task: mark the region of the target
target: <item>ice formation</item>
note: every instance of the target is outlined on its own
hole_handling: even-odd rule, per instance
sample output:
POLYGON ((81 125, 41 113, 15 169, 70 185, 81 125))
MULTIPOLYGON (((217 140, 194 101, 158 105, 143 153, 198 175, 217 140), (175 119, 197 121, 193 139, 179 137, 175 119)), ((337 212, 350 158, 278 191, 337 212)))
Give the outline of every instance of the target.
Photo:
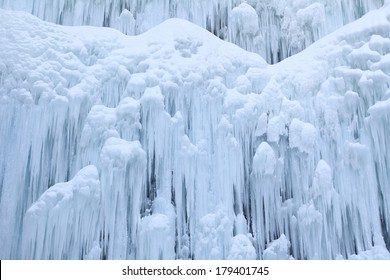
POLYGON ((89 0, 0 0, 0 8, 8 9, 21 10, 34 14, 44 20, 66 25, 87 25, 113 27, 128 35, 140 34, 169 18, 176 17, 188 20, 212 32, 218 37, 234 43, 247 50, 258 53, 270 63, 275 63, 304 49, 318 39, 342 26, 359 18, 366 13, 383 5, 384 0, 246 0, 198 0, 194 1, 182 0, 89 0))
MULTIPOLYGON (((79 27, 62 26, 46 22, 24 12, 0 10, 0 259, 390 259, 390 237, 390 102, 390 2, 320 39, 324 34, 380 5, 380 1, 359 1, 359 8, 341 9, 338 5, 352 5, 353 1, 309 1, 291 1, 288 9, 261 16, 264 2, 266 9, 276 9, 275 1, 223 2, 230 6, 214 17, 218 1, 202 2, 189 18, 199 26, 182 19, 163 19, 176 15, 184 17, 183 13, 192 1, 127 2, 139 6, 135 33, 149 30, 137 36, 127 36, 113 29, 87 26, 79 27), (317 20, 322 29, 317 38, 305 35, 304 51, 271 66, 259 55, 220 39, 201 27, 230 18, 228 32, 243 44, 247 42, 246 49, 265 47, 255 43, 255 37, 267 32, 263 24, 271 19, 280 22, 282 16, 295 24, 317 20), (161 10, 154 22, 146 19, 146 11, 161 10), (344 15, 335 16, 329 25, 331 4, 344 15), (175 4, 174 14, 165 14, 169 3, 175 4), (244 19, 250 19, 244 29, 240 28, 244 19), (317 13, 324 12, 324 17, 313 16, 317 13)), ((114 5, 107 10, 100 7, 111 1, 97 1, 95 6, 86 1, 54 1, 49 5, 42 1, 0 1, 2 5, 25 9, 47 20, 74 25, 83 24, 108 25, 123 9, 136 6, 114 5)), ((130 20, 134 11, 122 13, 121 18, 130 20)), ((272 45, 273 39, 267 38, 263 43, 272 45)), ((291 29, 285 33, 296 38, 291 29)))

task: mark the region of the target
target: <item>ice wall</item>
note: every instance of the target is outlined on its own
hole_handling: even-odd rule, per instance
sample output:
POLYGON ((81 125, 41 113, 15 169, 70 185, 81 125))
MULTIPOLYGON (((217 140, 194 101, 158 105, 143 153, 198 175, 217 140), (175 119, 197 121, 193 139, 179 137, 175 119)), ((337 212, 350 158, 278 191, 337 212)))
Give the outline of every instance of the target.
POLYGON ((366 13, 383 5, 383 0, 302 0, 298 1, 282 0, 251 0, 247 1, 235 0, 203 0, 193 1, 171 0, 110 0, 106 1, 96 0, 0 0, 0 8, 22 10, 33 14, 44 20, 65 25, 80 25, 107 26, 115 28, 126 34, 132 35, 141 33, 169 18, 176 17, 188 20, 210 31, 220 38, 236 44, 245 49, 259 54, 270 63, 275 63, 304 49, 318 39, 340 27, 359 18, 366 13))
POLYGON ((0 258, 77 259, 371 259, 390 258, 390 177, 388 142, 390 83, 390 4, 382 8, 374 11, 318 41, 300 53, 274 65, 268 65, 259 55, 245 51, 184 20, 170 19, 138 36, 126 36, 112 29, 89 27, 64 27, 44 22, 26 13, 0 10, 0 258))

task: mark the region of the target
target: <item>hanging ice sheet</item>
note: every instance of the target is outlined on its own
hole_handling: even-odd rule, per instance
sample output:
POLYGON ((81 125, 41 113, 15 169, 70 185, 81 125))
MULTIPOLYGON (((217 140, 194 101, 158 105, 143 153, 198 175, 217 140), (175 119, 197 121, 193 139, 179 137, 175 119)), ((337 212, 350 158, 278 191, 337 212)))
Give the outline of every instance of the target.
POLYGON ((184 20, 171 19, 139 36, 126 36, 112 29, 88 27, 65 27, 47 23, 25 13, 0 10, 0 258, 5 259, 15 258, 204 259, 286 259, 389 258, 389 225, 390 169, 388 145, 390 67, 388 61, 390 50, 389 3, 320 40, 300 53, 275 65, 268 65, 259 55, 245 51, 184 20))

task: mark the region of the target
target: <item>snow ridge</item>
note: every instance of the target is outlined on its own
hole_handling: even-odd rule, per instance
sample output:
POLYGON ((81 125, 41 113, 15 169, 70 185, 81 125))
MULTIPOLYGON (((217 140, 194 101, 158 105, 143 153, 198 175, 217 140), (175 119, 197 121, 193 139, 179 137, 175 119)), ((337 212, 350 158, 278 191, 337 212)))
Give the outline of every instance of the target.
POLYGON ((113 0, 105 1, 95 0, 91 1, 71 0, 0 0, 0 8, 26 11, 44 20, 64 25, 88 25, 110 27, 115 28, 128 35, 140 34, 170 18, 176 17, 188 20, 208 30, 223 39, 232 42, 249 51, 258 53, 270 63, 275 63, 301 51, 314 42, 340 27, 359 18, 366 13, 383 5, 384 0, 301 0, 297 1, 283 0, 199 0, 195 1, 181 0, 113 0))

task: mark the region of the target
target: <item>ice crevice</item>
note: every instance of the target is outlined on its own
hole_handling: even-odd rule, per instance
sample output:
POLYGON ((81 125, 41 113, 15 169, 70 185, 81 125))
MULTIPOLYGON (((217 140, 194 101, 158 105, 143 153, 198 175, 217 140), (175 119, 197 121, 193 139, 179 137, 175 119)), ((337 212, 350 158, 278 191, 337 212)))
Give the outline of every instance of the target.
MULTIPOLYGON (((3 6, 34 10, 39 17, 62 24, 80 24, 107 25, 125 9, 137 14, 139 29, 131 34, 147 31, 137 36, 127 36, 116 30, 92 26, 72 27, 45 22, 25 12, 0 10, 0 256, 4 259, 390 259, 390 159, 388 130, 390 118, 390 41, 389 2, 360 1, 359 13, 344 16, 326 30, 319 22, 323 33, 303 45, 304 50, 273 65, 268 64, 249 43, 249 36, 259 36, 264 15, 259 15, 260 9, 275 9, 273 1, 248 1, 242 4, 227 0, 226 19, 211 17, 217 1, 202 2, 198 9, 210 9, 210 14, 194 9, 189 19, 197 24, 201 14, 206 15, 205 24, 226 22, 229 41, 247 42, 249 52, 184 19, 166 19, 164 13, 154 22, 146 21, 146 12, 158 7, 172 15, 185 17, 183 5, 192 6, 193 2, 161 1, 153 7, 149 2, 117 1, 108 12, 84 1, 54 1, 49 5, 44 1, 18 2, 0 1, 3 6), (233 23, 240 24, 244 17, 254 18, 242 33, 229 29, 233 23), (383 6, 320 39, 324 34, 383 4, 383 6), (46 11, 63 11, 58 15, 46 11), (75 21, 77 9, 79 22, 75 21)), ((339 5, 339 1, 295 1, 296 21, 311 20, 308 15, 325 8, 325 20, 332 4, 339 5)), ((275 19, 288 16, 277 10, 275 19)), ((352 1, 342 1, 346 12, 352 1)))

